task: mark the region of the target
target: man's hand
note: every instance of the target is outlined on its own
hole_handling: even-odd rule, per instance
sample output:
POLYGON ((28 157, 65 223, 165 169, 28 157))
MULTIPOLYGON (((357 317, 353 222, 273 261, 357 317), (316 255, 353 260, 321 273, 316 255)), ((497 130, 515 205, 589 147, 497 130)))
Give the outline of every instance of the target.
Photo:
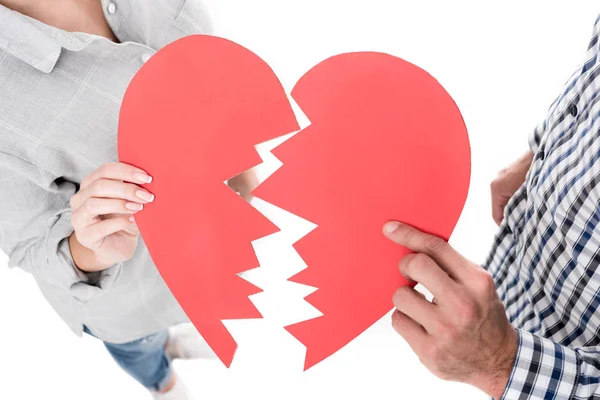
POLYGON ((492 211, 493 219, 499 226, 504 219, 504 210, 509 200, 525 181, 527 173, 530 169, 533 158, 533 153, 527 151, 522 157, 506 168, 500 171, 496 179, 491 184, 492 211))
POLYGON ((434 374, 442 379, 462 382, 477 387, 496 399, 501 397, 510 376, 518 347, 518 335, 507 319, 504 308, 496 293, 492 278, 484 269, 464 258, 443 240, 403 224, 392 222, 385 225, 384 232, 391 240, 415 252, 404 257, 399 264, 400 272, 406 277, 426 287, 435 297, 431 303, 411 287, 402 287, 394 294, 393 303, 397 309, 392 316, 393 327, 408 343, 424 365, 434 374))

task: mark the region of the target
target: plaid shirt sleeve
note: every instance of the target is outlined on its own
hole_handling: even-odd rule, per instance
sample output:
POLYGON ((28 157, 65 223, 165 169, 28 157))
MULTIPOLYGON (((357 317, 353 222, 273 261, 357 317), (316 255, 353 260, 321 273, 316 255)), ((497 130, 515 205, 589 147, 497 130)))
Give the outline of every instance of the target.
POLYGON ((526 331, 519 330, 519 345, 518 352, 511 376, 501 400, 555 399, 559 400, 600 398, 600 347, 593 347, 571 348, 559 345, 550 340, 532 334, 526 331))

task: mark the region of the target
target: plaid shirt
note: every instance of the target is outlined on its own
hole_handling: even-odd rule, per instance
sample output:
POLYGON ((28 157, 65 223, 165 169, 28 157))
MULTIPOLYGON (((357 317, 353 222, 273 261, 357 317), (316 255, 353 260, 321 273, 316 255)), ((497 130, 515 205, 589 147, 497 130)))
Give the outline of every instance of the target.
POLYGON ((546 120, 535 129, 529 141, 535 156, 525 183, 515 194, 505 209, 505 218, 485 266, 492 274, 509 319, 519 332, 519 351, 503 399, 600 399, 600 248, 600 83, 599 42, 600 22, 598 17, 584 63, 568 81, 563 92, 551 106, 546 120))

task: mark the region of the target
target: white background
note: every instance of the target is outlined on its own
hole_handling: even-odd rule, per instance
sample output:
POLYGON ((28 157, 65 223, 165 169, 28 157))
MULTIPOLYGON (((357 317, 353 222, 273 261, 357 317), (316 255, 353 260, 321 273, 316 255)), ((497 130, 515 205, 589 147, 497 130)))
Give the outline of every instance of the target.
MULTIPOLYGON (((505 0, 500 2, 429 0, 284 0, 206 0, 217 35, 232 39, 256 52, 272 66, 287 90, 313 65, 336 53, 370 49, 394 54, 425 68, 444 85, 460 106, 470 132, 473 170, 469 200, 450 243, 477 262, 483 261, 496 231, 490 213, 489 183, 497 171, 527 150, 527 133, 544 117, 545 111, 575 68, 583 59, 594 21, 600 9, 596 1, 505 0)), ((274 218, 284 231, 255 244, 264 269, 246 274, 249 279, 266 290, 252 299, 265 315, 265 320, 227 322, 241 347, 230 371, 213 361, 176 362, 177 370, 198 399, 383 399, 486 399, 485 395, 464 385, 440 381, 425 371, 404 341, 391 330, 389 314, 337 354, 303 374, 303 348, 280 326, 318 314, 301 299, 308 289, 284 281, 303 265, 289 246, 308 226, 258 200, 255 204, 274 218)), ((32 279, 21 271, 5 269, 6 257, 0 256, 0 398, 10 400, 53 398, 66 399, 148 399, 148 394, 117 367, 98 341, 90 338, 79 339, 70 332, 43 299, 32 279)), ((263 168, 263 172, 277 167, 273 162, 263 168)))

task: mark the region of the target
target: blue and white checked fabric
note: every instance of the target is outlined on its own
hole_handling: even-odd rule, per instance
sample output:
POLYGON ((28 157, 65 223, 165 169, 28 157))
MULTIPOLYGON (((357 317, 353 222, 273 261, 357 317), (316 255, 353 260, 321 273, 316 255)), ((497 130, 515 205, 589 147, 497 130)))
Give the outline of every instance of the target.
POLYGON ((493 276, 510 321, 519 331, 519 351, 503 399, 600 399, 600 278, 600 65, 598 61, 600 17, 596 22, 584 63, 568 81, 563 92, 551 106, 546 120, 535 129, 529 141, 535 156, 525 183, 515 194, 505 209, 505 217, 489 257, 484 265, 493 276))

